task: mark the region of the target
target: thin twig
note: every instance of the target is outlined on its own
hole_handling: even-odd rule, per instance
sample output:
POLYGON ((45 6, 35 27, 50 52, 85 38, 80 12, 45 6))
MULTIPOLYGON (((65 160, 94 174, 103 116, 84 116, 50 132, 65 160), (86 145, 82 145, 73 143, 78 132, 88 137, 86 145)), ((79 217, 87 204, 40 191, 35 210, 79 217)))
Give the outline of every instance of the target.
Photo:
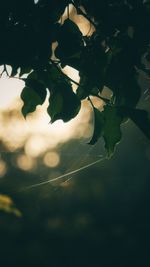
POLYGON ((90 97, 88 95, 88 100, 93 108, 94 110, 94 105, 90 97))
POLYGON ((68 20, 70 18, 69 5, 67 7, 67 14, 68 20))
POLYGON ((88 31, 86 35, 87 37, 90 33, 92 28, 92 25, 90 21, 90 26, 88 31))
POLYGON ((9 78, 9 73, 8 73, 6 65, 4 63, 4 70, 6 73, 9 78))
POLYGON ((58 68, 58 66, 51 58, 50 61, 54 67, 58 69, 61 74, 69 80, 78 86, 80 86, 80 84, 79 83, 75 81, 63 72, 59 66, 58 68))
MULTIPOLYGON (((84 87, 82 85, 75 81, 63 72, 60 67, 57 67, 59 66, 55 63, 56 62, 51 59, 50 61, 54 67, 58 69, 61 74, 66 78, 78 86, 84 87)), ((97 94, 93 95, 93 96, 97 97, 105 102, 105 103, 110 104, 111 101, 110 100, 99 95, 95 95, 97 94)), ((93 103, 91 103, 92 101, 91 100, 89 96, 88 99, 90 102, 92 105, 93 103)))
POLYGON ((94 95, 97 97, 105 102, 105 103, 110 104, 110 100, 99 95, 94 95))

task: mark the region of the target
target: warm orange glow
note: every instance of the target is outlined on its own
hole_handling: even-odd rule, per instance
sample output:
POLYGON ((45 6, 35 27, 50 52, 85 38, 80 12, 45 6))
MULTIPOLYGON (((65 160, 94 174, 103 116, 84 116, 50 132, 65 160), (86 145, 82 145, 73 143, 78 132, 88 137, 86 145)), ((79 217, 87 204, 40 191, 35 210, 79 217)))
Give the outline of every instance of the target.
MULTIPOLYGON (((80 30, 84 36, 88 36, 92 35, 95 30, 95 28, 84 16, 80 15, 78 15, 76 10, 74 7, 71 15, 71 20, 75 22, 78 26, 80 30)), ((83 12, 85 12, 84 10, 83 12)))
POLYGON ((48 152, 44 157, 43 161, 46 166, 51 167, 55 167, 59 164, 60 160, 59 154, 56 152, 48 152))
MULTIPOLYGON (((18 151, 24 147, 25 155, 21 155, 17 160, 17 166, 24 170, 29 170, 33 167, 31 158, 35 159, 38 157, 44 157, 44 164, 49 167, 56 167, 59 163, 59 156, 57 153, 50 157, 46 154, 45 158, 44 155, 48 150, 55 150, 60 143, 64 143, 73 138, 78 138, 89 139, 92 134, 93 129, 91 124, 89 123, 92 109, 88 101, 82 101, 82 107, 78 115, 73 119, 67 123, 64 123, 61 119, 51 124, 49 115, 47 113, 48 101, 49 93, 47 96, 45 103, 41 106, 39 105, 33 113, 29 114, 25 120, 21 112, 22 102, 19 97, 24 85, 20 80, 3 77, 0 80, 0 107, 1 111, 0 116, 0 138, 6 150, 11 152, 18 151)), ((62 70, 68 75, 77 82, 79 82, 79 75, 77 70, 67 66, 62 70)), ((97 107, 101 109, 103 106, 103 101, 92 97, 92 100, 97 107)), ((6 171, 4 165, 1 169, 1 175, 4 175, 6 171)), ((76 90, 76 85, 73 85, 74 90, 76 90)))
POLYGON ((19 155, 16 161, 17 161, 17 166, 21 169, 25 171, 27 171, 31 170, 34 166, 35 162, 34 162, 33 158, 32 158, 28 156, 23 154, 24 155, 19 155))
POLYGON ((33 157, 37 157, 41 155, 46 150, 47 146, 46 140, 42 136, 38 135, 32 135, 28 140, 25 145, 25 153, 29 156, 33 157))
MULTIPOLYGON (((84 16, 77 14, 77 12, 75 8, 71 3, 69 6, 69 19, 76 23, 78 26, 80 30, 84 36, 86 35, 90 36, 95 31, 95 27, 92 25, 91 24, 84 16)), ((59 21, 59 23, 63 24, 64 22, 68 17, 68 8, 67 6, 63 15, 59 21)), ((85 10, 84 11, 82 7, 83 12, 86 13, 85 10)))
POLYGON ((0 178, 1 178, 5 175, 7 171, 7 167, 6 163, 2 160, 0 160, 0 178))

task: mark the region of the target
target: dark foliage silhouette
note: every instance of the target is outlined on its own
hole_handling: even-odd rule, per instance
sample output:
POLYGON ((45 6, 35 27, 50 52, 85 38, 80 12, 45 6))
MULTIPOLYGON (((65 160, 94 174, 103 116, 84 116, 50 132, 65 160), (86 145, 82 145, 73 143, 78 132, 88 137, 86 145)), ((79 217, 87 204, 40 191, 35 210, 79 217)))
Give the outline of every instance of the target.
POLYGON ((82 100, 86 98, 91 104, 93 108, 95 123, 93 135, 89 143, 94 144, 100 137, 104 137, 105 147, 109 157, 113 154, 116 144, 120 141, 121 137, 120 125, 129 118, 150 138, 150 124, 147 112, 136 108, 137 104, 140 99, 141 93, 140 88, 137 82, 138 70, 141 69, 148 73, 149 71, 141 62, 141 58, 144 54, 146 59, 149 62, 149 51, 150 37, 149 33, 150 25, 150 1, 133 0, 97 0, 93 1, 81 0, 40 0, 35 2, 30 0, 23 1, 17 0, 7 0, 1 2, 0 15, 0 32, 1 36, 0 65, 4 66, 3 72, 7 72, 7 65, 12 65, 12 72, 10 76, 15 76, 20 69, 20 79, 24 80, 25 86, 22 92, 21 97, 24 103, 22 110, 24 116, 35 110, 37 105, 42 104, 45 100, 47 93, 46 89, 50 91, 49 106, 47 110, 52 122, 61 118, 65 123, 77 115, 80 109, 82 100), (75 8, 78 14, 88 19, 91 24, 95 29, 94 33, 90 36, 83 36, 77 24, 72 21, 69 16, 71 7, 75 8), (71 79, 63 73, 63 69, 67 64, 79 71, 80 80, 79 84, 71 79), (101 99, 105 102, 104 109, 101 113, 93 104, 90 96, 94 96, 101 99), (101 95, 104 85, 112 90, 112 97, 108 99, 103 98, 101 95), (59 22, 65 10, 67 9, 67 17, 63 24, 59 22), (51 45, 55 42, 59 43, 54 52, 51 45), (72 88, 74 82, 77 86, 76 94, 72 88), (24 73, 30 74, 25 78, 21 78, 24 73), (52 56, 55 51, 55 60, 52 56))

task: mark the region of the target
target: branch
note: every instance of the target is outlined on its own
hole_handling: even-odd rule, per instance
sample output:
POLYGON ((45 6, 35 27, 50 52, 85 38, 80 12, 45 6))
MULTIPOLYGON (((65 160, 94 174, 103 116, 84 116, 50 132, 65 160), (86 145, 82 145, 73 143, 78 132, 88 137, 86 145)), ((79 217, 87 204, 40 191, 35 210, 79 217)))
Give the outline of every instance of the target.
MULTIPOLYGON (((84 87, 83 86, 71 78, 62 71, 60 67, 58 67, 58 64, 54 61, 51 59, 50 60, 51 64, 56 68, 58 68, 56 69, 60 71, 59 72, 66 78, 78 86, 84 87)), ((93 96, 97 97, 102 100, 107 104, 111 104, 111 101, 110 100, 99 95, 95 95, 97 94, 93 95, 93 96)), ((93 105, 93 104, 89 96, 88 97, 89 102, 90 100, 91 105, 93 105)))
POLYGON ((94 105, 90 97, 88 95, 88 100, 93 108, 94 110, 94 105))
POLYGON ((97 97, 105 102, 105 103, 110 104, 111 100, 110 102, 110 99, 105 98, 99 95, 94 95, 97 97))

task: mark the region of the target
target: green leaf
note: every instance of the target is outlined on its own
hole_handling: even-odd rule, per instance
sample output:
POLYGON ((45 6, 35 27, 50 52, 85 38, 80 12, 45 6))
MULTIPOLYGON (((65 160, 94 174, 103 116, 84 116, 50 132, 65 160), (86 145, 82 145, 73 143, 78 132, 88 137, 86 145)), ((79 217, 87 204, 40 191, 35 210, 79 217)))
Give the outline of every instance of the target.
POLYGON ((46 86, 42 80, 40 80, 40 78, 37 73, 38 72, 33 71, 32 73, 28 75, 27 79, 25 79, 25 86, 21 94, 21 99, 23 100, 24 104, 22 108, 22 112, 25 118, 27 115, 27 114, 32 112, 35 111, 37 105, 41 105, 44 103, 46 96, 47 92, 46 91, 46 86))
POLYGON ((64 81, 62 82, 59 81, 58 84, 56 84, 53 90, 50 95, 49 104, 47 111, 51 118, 52 123, 53 122, 59 119, 61 119, 65 122, 69 121, 77 115, 80 109, 81 105, 80 101, 76 94, 74 93, 70 84, 64 81))
POLYGON ((37 90, 34 89, 26 86, 23 90, 21 94, 21 99, 23 100, 24 104, 22 108, 22 113, 26 119, 27 114, 32 112, 36 110, 37 105, 42 105, 45 100, 46 96, 46 90, 42 92, 42 93, 37 90))
POLYGON ((94 113, 94 129, 92 138, 89 143, 89 144, 94 145, 97 141, 102 135, 104 126, 104 118, 103 113, 98 110, 98 109, 94 107, 93 109, 94 113))
POLYGON ((76 91, 79 98, 80 99, 82 100, 86 98, 87 96, 92 95, 98 95, 99 91, 97 87, 93 85, 93 84, 92 80, 87 77, 88 76, 83 75, 79 76, 81 77, 80 80, 80 84, 76 91))
POLYGON ((31 67, 21 67, 20 74, 19 73, 20 78, 22 75, 30 73, 32 69, 31 67))
POLYGON ((57 38, 58 44, 57 49, 56 47, 55 53, 56 57, 62 60, 63 61, 67 59, 65 58, 72 58, 76 57, 76 55, 80 56, 81 47, 83 47, 82 33, 80 31, 78 27, 74 22, 69 19, 66 19, 64 23, 59 29, 57 38))
POLYGON ((18 66, 16 65, 15 67, 15 64, 12 68, 11 75, 13 78, 16 74, 17 76, 18 70, 18 66))
POLYGON ((138 109, 130 109, 129 111, 128 109, 128 114, 130 118, 137 126, 145 135, 149 140, 150 138, 150 117, 147 111, 138 109))
POLYGON ((63 99, 62 95, 58 92, 56 93, 52 93, 52 95, 51 95, 49 103, 50 103, 47 111, 51 118, 51 121, 52 123, 58 119, 62 111, 63 107, 63 99))
POLYGON ((132 120, 141 130, 147 137, 149 140, 150 138, 150 118, 148 112, 144 110, 138 110, 136 109, 132 111, 130 115, 130 117, 132 120))
POLYGON ((121 133, 120 126, 122 122, 123 118, 122 117, 119 113, 117 108, 115 107, 109 106, 105 106, 103 113, 105 122, 104 123, 104 131, 103 135, 105 143, 105 147, 107 151, 108 156, 110 157, 113 155, 116 145, 120 142, 122 134, 121 133))

